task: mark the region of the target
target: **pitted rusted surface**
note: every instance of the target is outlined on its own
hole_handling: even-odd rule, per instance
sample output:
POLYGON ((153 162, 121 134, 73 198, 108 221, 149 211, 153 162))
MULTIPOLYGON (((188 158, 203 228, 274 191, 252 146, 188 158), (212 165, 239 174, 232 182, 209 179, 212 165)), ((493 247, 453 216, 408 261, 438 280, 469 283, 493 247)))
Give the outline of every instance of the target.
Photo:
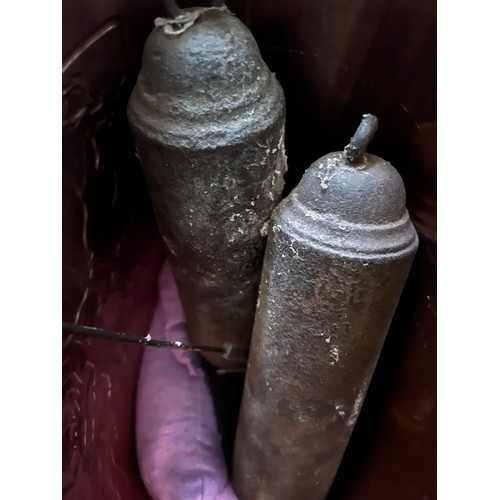
POLYGON ((391 165, 377 157, 365 154, 358 166, 349 165, 343 153, 333 153, 318 160, 308 169, 299 185, 274 213, 271 222, 235 447, 234 484, 240 500, 286 498, 290 500, 324 499, 331 485, 358 415, 418 245, 418 239, 405 207, 405 192, 401 177, 391 165))
MULTIPOLYGON (((265 244, 265 228, 272 211, 280 200, 286 166, 284 147, 284 98, 282 89, 263 61, 252 35, 244 25, 223 7, 185 11, 189 20, 184 23, 159 18, 145 46, 141 72, 129 103, 129 119, 154 204, 160 229, 171 260, 187 319, 188 332, 192 342, 218 346, 228 342, 247 345, 251 333, 265 244)), ((206 355, 208 360, 219 366, 234 366, 217 355, 206 355)))

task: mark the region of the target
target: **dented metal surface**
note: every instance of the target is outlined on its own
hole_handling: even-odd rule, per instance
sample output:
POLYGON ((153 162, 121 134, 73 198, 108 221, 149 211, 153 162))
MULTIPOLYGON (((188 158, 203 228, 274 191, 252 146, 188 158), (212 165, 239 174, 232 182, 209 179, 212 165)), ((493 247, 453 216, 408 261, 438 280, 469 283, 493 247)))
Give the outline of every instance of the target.
MULTIPOLYGON (((351 144, 356 151, 354 159, 349 153, 353 148, 324 156, 311 165, 294 191, 278 207, 272 216, 236 439, 233 479, 236 492, 241 500, 286 498, 292 500, 325 499, 334 478, 361 407, 418 245, 418 239, 405 207, 405 190, 401 177, 388 162, 362 151, 368 141, 356 141, 357 133, 351 144)), ((366 128, 362 135, 371 134, 377 121, 366 115, 360 129, 366 128)))
MULTIPOLYGON (((217 346, 227 342, 244 347, 248 345, 252 327, 265 243, 265 228, 272 211, 280 200, 286 166, 284 147, 285 100, 281 87, 262 59, 256 43, 249 30, 225 8, 184 9, 175 19, 157 19, 144 48, 142 68, 128 105, 128 116, 155 208, 158 222, 169 256, 187 319, 187 327, 191 342, 217 346)), ((206 354, 207 359, 219 367, 235 367, 241 365, 214 354, 206 354)))

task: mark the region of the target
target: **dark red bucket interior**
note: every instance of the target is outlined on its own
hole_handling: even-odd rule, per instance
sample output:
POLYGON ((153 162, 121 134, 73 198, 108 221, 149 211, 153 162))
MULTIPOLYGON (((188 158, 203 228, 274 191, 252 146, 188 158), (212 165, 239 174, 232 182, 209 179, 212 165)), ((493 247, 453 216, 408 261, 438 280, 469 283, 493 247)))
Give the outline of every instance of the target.
MULTIPOLYGON (((355 431, 330 494, 332 499, 432 500, 436 496, 436 1, 409 2, 405 0, 232 0, 226 4, 248 25, 258 42, 264 58, 284 88, 287 101, 286 149, 289 165, 285 195, 297 183, 305 169, 320 156, 343 148, 365 111, 379 116, 380 127, 370 151, 390 161, 400 172, 406 184, 410 211, 422 243, 355 431)), ((149 198, 126 121, 126 103, 139 69, 143 43, 156 17, 166 14, 160 0, 63 0, 63 320, 142 335, 147 333, 157 297, 156 280, 164 256, 149 198)), ((139 476, 134 447, 134 399, 142 347, 65 335, 63 339, 63 498, 68 499, 148 499, 139 476)), ((208 368, 228 462, 236 421, 242 376, 216 377, 208 368)), ((181 7, 204 4, 178 1, 181 7)))

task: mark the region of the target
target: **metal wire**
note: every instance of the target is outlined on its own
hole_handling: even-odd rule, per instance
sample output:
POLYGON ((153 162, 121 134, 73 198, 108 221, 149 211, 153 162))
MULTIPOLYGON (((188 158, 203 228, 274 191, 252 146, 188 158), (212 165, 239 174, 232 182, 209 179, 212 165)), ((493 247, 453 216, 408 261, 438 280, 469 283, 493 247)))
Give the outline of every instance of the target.
POLYGON ((131 335, 124 333, 111 331, 106 329, 81 325, 67 322, 63 322, 62 325, 63 332, 69 332, 78 335, 95 338, 139 344, 148 347, 164 348, 181 350, 185 350, 201 352, 208 352, 226 354, 227 350, 225 347, 221 347, 187 344, 180 341, 169 341, 154 339, 148 334, 147 337, 131 335))

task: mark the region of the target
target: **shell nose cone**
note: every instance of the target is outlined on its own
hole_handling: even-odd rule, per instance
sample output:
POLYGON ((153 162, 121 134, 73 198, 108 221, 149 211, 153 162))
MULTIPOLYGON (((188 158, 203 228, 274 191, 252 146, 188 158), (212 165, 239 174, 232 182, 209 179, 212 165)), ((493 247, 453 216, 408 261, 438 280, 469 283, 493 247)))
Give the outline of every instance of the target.
POLYGON ((145 85, 151 93, 166 91, 166 83, 170 92, 180 94, 192 92, 192 88, 201 88, 208 92, 226 93, 230 91, 241 92, 246 84, 249 85, 259 77, 263 64, 258 47, 249 30, 238 19, 225 9, 192 9, 176 19, 156 19, 155 28, 148 38, 144 48, 143 61, 141 72, 145 79, 145 85), (181 22, 184 17, 187 22, 181 22))
POLYGON ((364 153, 361 163, 355 165, 349 164, 346 160, 344 152, 337 152, 325 156, 314 162, 304 175, 303 180, 297 188, 296 193, 298 200, 312 210, 322 214, 330 214, 342 220, 356 224, 380 225, 399 221, 406 212, 406 196, 403 182, 397 170, 389 163, 373 155, 364 153))

